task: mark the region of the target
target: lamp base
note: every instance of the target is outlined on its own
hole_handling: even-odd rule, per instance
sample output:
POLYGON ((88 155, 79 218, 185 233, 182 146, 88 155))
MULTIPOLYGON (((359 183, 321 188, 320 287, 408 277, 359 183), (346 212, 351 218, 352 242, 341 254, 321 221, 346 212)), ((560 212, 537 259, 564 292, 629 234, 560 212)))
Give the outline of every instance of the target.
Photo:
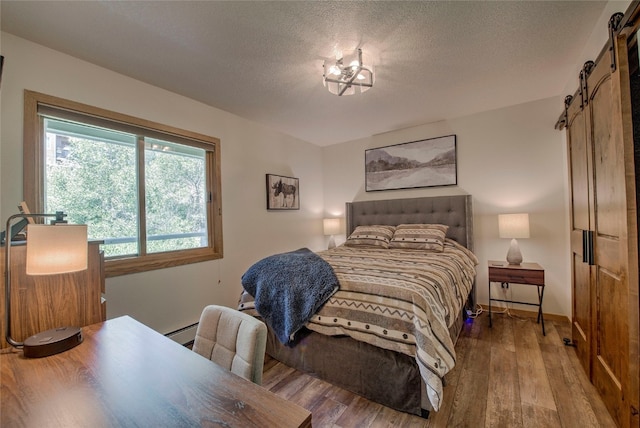
POLYGON ((512 239, 510 245, 509 251, 508 251, 506 259, 510 265, 519 265, 522 263, 523 259, 518 243, 516 239, 512 239))
POLYGON ((52 355, 66 351, 80 344, 83 340, 81 329, 77 327, 63 327, 45 331, 32 336, 25 340, 23 346, 24 358, 39 358, 52 355))

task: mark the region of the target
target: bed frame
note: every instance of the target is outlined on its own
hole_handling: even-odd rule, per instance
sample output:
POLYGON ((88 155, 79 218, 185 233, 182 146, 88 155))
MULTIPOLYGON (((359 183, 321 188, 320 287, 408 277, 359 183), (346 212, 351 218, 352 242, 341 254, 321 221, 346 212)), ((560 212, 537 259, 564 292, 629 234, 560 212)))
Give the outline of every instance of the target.
MULTIPOLYGON (((267 353, 278 361, 391 408, 427 417, 431 408, 419 370, 414 358, 403 354, 379 348, 346 336, 326 336, 306 329, 299 333, 295 346, 291 347, 282 345, 270 330, 267 342, 267 353), (358 373, 354 376, 346 376, 350 373, 358 373)), ((473 251, 473 232, 472 199, 470 195, 457 195, 436 197, 352 202, 346 204, 347 237, 358 225, 396 225, 406 223, 436 223, 448 225, 448 236, 473 251)), ((464 309, 449 332, 455 343, 462 326, 466 313, 464 309)), ((475 309, 475 283, 465 307, 475 309)))

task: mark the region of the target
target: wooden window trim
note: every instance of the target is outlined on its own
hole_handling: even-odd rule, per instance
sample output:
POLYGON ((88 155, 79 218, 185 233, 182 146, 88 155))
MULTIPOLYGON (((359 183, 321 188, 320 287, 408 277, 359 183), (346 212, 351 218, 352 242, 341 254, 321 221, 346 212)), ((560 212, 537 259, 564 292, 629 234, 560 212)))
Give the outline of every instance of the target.
POLYGON ((208 203, 207 216, 210 243, 208 247, 170 252, 149 254, 141 256, 105 260, 105 271, 106 277, 135 273, 223 258, 221 190, 220 140, 216 138, 107 110, 25 89, 24 96, 23 165, 23 197, 32 212, 41 212, 44 208, 44 149, 43 120, 38 114, 38 105, 45 105, 132 125, 158 131, 167 135, 199 141, 210 148, 206 156, 207 168, 207 186, 212 195, 208 203))

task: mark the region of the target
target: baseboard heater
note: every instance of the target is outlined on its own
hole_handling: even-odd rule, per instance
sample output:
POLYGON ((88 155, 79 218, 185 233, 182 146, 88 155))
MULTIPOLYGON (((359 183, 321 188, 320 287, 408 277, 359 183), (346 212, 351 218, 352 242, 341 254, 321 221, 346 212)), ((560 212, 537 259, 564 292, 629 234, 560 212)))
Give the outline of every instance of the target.
POLYGON ((184 346, 189 346, 193 344, 195 337, 198 324, 199 323, 195 323, 165 334, 165 336, 184 346))

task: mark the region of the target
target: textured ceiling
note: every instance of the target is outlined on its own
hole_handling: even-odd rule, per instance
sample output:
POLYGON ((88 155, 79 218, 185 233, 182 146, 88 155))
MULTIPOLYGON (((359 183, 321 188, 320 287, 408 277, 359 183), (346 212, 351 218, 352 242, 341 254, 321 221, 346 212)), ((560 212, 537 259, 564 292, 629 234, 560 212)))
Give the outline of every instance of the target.
POLYGON ((389 2, 283 1, 279 2, 261 1, 0 1, 1 30, 263 124, 271 128, 318 145, 328 145, 398 129, 559 95, 571 75, 577 73, 576 62, 606 2, 594 1, 471 1, 389 2), (376 85, 364 94, 342 97, 332 95, 322 86, 322 60, 333 57, 336 48, 346 51, 360 47, 376 69, 376 85))

